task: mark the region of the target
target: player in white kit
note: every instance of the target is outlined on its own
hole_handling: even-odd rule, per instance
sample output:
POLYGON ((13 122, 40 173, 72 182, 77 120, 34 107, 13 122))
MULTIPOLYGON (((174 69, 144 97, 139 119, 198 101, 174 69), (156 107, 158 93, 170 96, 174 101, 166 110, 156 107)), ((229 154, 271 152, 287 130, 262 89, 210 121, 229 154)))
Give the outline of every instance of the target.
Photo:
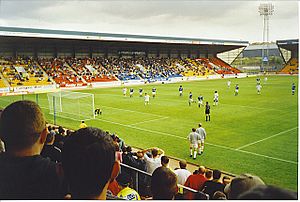
POLYGON ((228 79, 227 84, 227 85, 229 89, 231 85, 231 81, 229 80, 228 79))
POLYGON ((256 87, 257 91, 257 94, 261 95, 259 94, 261 94, 261 90, 262 86, 259 84, 258 83, 256 87))
POLYGON ((215 91, 214 96, 214 105, 213 103, 214 106, 219 104, 218 103, 219 96, 217 91, 215 91))
POLYGON ((144 102, 145 100, 144 105, 149 105, 150 103, 150 96, 146 93, 145 92, 144 100, 144 102))
POLYGON ((198 142, 198 153, 199 155, 203 153, 204 151, 204 141, 206 138, 206 132, 204 128, 203 128, 201 123, 198 124, 199 128, 196 129, 196 131, 200 136, 200 140, 198 142))
POLYGON ((200 140, 200 135, 197 133, 195 128, 192 128, 192 132, 188 135, 187 139, 189 140, 190 145, 189 149, 190 147, 190 157, 193 157, 193 159, 196 159, 197 154, 198 144, 200 140))
POLYGON ((127 92, 127 88, 123 88, 123 96, 126 97, 127 92))

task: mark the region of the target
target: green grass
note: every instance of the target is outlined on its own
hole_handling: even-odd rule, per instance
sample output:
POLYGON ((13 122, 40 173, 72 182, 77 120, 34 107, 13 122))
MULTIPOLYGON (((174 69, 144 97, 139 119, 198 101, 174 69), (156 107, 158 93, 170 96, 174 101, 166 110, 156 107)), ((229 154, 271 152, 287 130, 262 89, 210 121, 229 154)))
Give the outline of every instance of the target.
MULTIPOLYGON (((155 146, 164 149, 167 155, 184 159, 188 161, 236 174, 247 173, 258 175, 267 183, 297 191, 298 143, 298 94, 291 96, 291 86, 293 82, 298 83, 298 77, 286 76, 270 76, 266 84, 262 83, 263 87, 261 96, 256 94, 256 78, 232 79, 231 89, 227 89, 227 80, 212 80, 158 85, 148 85, 142 86, 145 92, 150 92, 153 86, 157 87, 157 97, 150 100, 150 106, 144 106, 144 100, 138 96, 139 85, 134 87, 135 93, 133 98, 123 97, 121 88, 92 89, 81 91, 95 94, 95 105, 102 109, 103 115, 93 120, 86 120, 87 125, 101 128, 116 133, 125 140, 128 145, 144 148, 155 146), (190 159, 188 145, 186 138, 192 127, 196 127, 201 121, 208 134, 204 153, 195 160, 190 159), (204 108, 198 108, 196 104, 188 106, 188 92, 193 91, 194 99, 201 93, 204 97, 204 101, 208 101, 211 105, 211 122, 205 122, 204 108), (216 89, 219 93, 219 107, 212 106, 213 94, 216 89), (234 96, 234 86, 237 82, 241 88, 238 96, 234 96), (179 84, 184 86, 184 96, 179 98, 178 91, 179 84)), ((57 123, 62 126, 74 129, 78 129, 80 122, 68 119, 58 118, 57 123)), ((43 108, 49 122, 53 122, 53 117, 49 115, 47 98, 45 94, 39 94, 39 103, 43 108)), ((13 100, 22 98, 18 97, 4 97, 0 99, 0 103, 3 107, 13 100)), ((24 97, 35 100, 34 96, 24 97)))

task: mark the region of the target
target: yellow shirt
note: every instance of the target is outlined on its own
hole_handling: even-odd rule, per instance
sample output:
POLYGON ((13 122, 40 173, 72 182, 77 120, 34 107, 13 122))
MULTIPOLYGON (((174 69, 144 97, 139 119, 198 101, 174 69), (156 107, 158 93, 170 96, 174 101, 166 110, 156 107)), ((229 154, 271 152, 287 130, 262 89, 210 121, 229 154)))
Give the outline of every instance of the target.
POLYGON ((81 128, 86 128, 88 126, 84 123, 82 123, 78 126, 81 128))
POLYGON ((124 199, 129 200, 141 200, 141 199, 138 193, 134 190, 129 187, 125 187, 127 188, 122 189, 118 194, 117 196, 124 199))

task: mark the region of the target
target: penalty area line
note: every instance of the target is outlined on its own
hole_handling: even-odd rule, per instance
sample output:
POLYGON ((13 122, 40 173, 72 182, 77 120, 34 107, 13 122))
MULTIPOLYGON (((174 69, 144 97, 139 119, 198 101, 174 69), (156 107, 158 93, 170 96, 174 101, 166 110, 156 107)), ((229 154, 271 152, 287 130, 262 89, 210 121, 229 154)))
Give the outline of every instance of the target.
MULTIPOLYGON (((272 160, 280 161, 282 162, 289 163, 293 164, 298 165, 298 162, 282 159, 265 155, 255 153, 242 150, 237 150, 237 149, 225 146, 214 144, 206 142, 205 144, 220 148, 237 152, 249 154, 265 158, 272 160)), ((153 133, 160 134, 181 139, 187 140, 187 138, 163 132, 146 129, 137 127, 136 126, 128 125, 120 123, 98 118, 98 120, 105 122, 114 124, 130 128, 134 129, 148 132, 153 133)))
POLYGON ((236 150, 240 150, 247 147, 258 143, 272 138, 286 133, 290 131, 294 130, 298 128, 298 126, 293 128, 292 128, 278 133, 265 138, 259 140, 248 144, 244 145, 240 147, 236 148, 236 150))

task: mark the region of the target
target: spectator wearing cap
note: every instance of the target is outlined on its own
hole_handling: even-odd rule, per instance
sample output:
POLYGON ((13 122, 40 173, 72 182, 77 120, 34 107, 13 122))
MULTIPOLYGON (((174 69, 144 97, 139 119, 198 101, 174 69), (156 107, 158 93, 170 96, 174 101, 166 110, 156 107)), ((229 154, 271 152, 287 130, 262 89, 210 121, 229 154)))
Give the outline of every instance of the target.
POLYGON ((228 199, 236 199, 243 193, 259 185, 263 185, 265 184, 258 176, 254 176, 250 174, 241 174, 241 175, 234 178, 232 180, 230 184, 226 185, 224 191, 227 195, 228 199))
POLYGON ((202 187, 201 189, 204 193, 208 194, 210 198, 212 198, 215 192, 218 191, 224 192, 225 185, 223 185, 220 181, 221 175, 221 171, 217 170, 213 170, 213 179, 205 182, 202 187))
POLYGON ((45 144, 42 150, 41 155, 46 158, 48 158, 52 161, 57 162, 61 162, 61 151, 58 147, 54 146, 54 142, 56 137, 54 133, 48 133, 45 144))
MULTIPOLYGON (((204 175, 206 170, 204 166, 200 166, 197 173, 189 176, 186 181, 184 185, 184 186, 189 187, 195 190, 200 190, 200 189, 207 180, 205 176, 204 175)), ((190 200, 191 200, 195 199, 195 195, 194 193, 190 191, 186 191, 184 198, 190 200)))
POLYGON ((0 199, 55 199, 62 199, 64 195, 63 186, 63 178, 61 165, 44 158, 40 154, 44 145, 48 133, 47 131, 45 119, 41 109, 35 102, 29 101, 18 101, 7 106, 1 115, 0 126, 0 131, 1 139, 5 142, 6 151, 0 154, 0 199))
POLYGON ((187 179, 191 174, 191 172, 186 169, 187 165, 187 162, 185 160, 181 160, 179 163, 180 169, 175 170, 174 173, 176 174, 177 178, 178 185, 179 184, 184 185, 187 179))
POLYGON ((112 138, 101 129, 88 127, 87 128, 83 128, 76 131, 65 141, 62 153, 62 163, 66 177, 68 181, 72 199, 96 199, 105 200, 109 183, 113 181, 117 176, 120 169, 120 165, 115 156, 115 147, 112 138))
POLYGON ((174 199, 175 196, 178 191, 177 180, 175 173, 174 173, 169 169, 162 166, 161 166, 154 171, 152 175, 151 182, 151 190, 153 197, 154 200, 170 200, 174 199))
POLYGON ((141 200, 141 199, 138 193, 133 189, 128 186, 132 183, 132 179, 130 175, 121 175, 119 179, 119 187, 121 191, 117 194, 118 197, 127 200, 141 200))

